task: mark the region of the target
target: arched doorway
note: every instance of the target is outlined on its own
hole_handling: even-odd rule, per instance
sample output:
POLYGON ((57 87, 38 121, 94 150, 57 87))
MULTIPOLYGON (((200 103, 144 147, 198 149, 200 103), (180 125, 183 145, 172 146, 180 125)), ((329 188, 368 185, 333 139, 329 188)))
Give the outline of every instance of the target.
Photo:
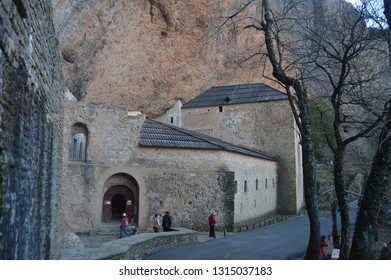
POLYGON ((111 200, 111 218, 114 219, 118 219, 120 218, 122 213, 126 212, 126 199, 124 195, 120 193, 118 193, 114 195, 111 200))
POLYGON ((130 175, 124 174, 117 174, 112 176, 106 181, 105 185, 104 190, 106 190, 103 197, 103 202, 102 221, 106 223, 115 220, 120 220, 123 212, 125 212, 131 221, 131 222, 138 223, 138 192, 139 194, 138 186, 135 180, 130 175))

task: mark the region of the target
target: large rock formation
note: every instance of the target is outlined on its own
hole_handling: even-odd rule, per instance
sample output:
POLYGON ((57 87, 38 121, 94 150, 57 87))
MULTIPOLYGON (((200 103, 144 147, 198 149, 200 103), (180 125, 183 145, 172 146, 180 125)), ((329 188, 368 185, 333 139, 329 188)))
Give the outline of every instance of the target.
MULTIPOLYGON (((104 103, 113 103, 126 106, 131 110, 139 110, 150 116, 155 116, 170 107, 179 99, 186 101, 196 96, 212 86, 240 83, 259 82, 269 82, 263 78, 262 69, 253 69, 250 65, 260 58, 256 57, 245 64, 239 64, 245 57, 256 52, 261 44, 261 33, 253 30, 242 31, 235 35, 236 30, 227 26, 218 28, 225 21, 224 17, 237 11, 246 1, 229 0, 219 1, 133 0, 94 0, 90 1, 74 0, 52 0, 55 14, 55 23, 60 42, 64 70, 69 90, 79 99, 91 100, 104 103)), ((256 13, 259 8, 255 5, 249 9, 249 13, 256 13)))

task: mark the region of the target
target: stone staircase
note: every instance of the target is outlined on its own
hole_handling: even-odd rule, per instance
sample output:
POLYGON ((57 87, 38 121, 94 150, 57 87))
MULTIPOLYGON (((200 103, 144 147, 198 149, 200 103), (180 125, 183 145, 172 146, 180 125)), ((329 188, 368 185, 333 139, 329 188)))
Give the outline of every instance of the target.
POLYGON ((99 230, 96 231, 96 236, 101 238, 103 242, 105 242, 118 238, 118 236, 120 229, 119 227, 120 223, 119 221, 113 221, 115 222, 106 223, 102 223, 99 229, 99 230))
POLYGON ((79 238, 82 240, 83 244, 87 247, 97 247, 106 242, 118 239, 119 230, 119 221, 113 221, 115 222, 107 223, 102 223, 100 227, 101 228, 94 229, 84 233, 78 234, 79 238))

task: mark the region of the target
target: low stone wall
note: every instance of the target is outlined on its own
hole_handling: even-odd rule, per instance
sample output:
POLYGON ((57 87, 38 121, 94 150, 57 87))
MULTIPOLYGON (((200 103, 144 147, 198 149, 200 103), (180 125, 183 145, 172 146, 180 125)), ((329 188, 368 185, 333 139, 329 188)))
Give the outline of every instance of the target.
POLYGON ((145 255, 156 249, 168 248, 174 246, 188 244, 197 242, 198 240, 197 232, 182 228, 178 228, 177 231, 153 233, 143 233, 133 236, 112 241, 105 243, 99 248, 71 248, 63 249, 60 258, 62 260, 133 260, 140 259, 145 255))

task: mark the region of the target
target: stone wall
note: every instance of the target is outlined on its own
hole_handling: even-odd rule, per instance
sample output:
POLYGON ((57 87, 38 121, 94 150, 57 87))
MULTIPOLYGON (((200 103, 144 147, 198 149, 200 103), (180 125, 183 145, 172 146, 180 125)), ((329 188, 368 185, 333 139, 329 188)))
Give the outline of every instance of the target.
MULTIPOLYGON (((174 180, 159 181, 165 177, 160 174, 157 178, 157 183, 151 185, 152 189, 155 184, 163 186, 155 189, 157 193, 160 189, 166 189, 178 192, 182 188, 188 194, 200 187, 206 193, 202 196, 196 194, 189 199, 178 198, 175 194, 167 195, 158 193, 157 197, 168 197, 173 196, 177 198, 168 200, 162 199, 163 207, 158 204, 156 210, 164 210, 164 207, 169 207, 175 209, 178 204, 183 205, 188 212, 195 211, 194 215, 198 215, 200 225, 205 224, 205 219, 208 215, 210 210, 214 210, 218 212, 218 216, 224 213, 220 193, 223 190, 218 188, 219 179, 218 175, 211 181, 204 180, 205 172, 220 172, 223 174, 232 173, 229 183, 224 191, 226 198, 233 201, 233 209, 229 209, 229 212, 234 212, 234 224, 240 223, 250 219, 257 218, 276 210, 277 202, 277 191, 278 187, 277 166, 276 162, 229 152, 219 151, 175 149, 155 149, 143 148, 138 151, 143 157, 154 160, 153 165, 160 163, 165 169, 171 168, 177 172, 188 172, 190 177, 179 183, 174 180), (194 211, 195 205, 200 210, 194 211), (267 187, 264 185, 267 179, 267 187)), ((224 219, 224 215, 219 217, 222 225, 224 219)), ((184 215, 179 212, 175 214, 180 217, 184 215)), ((184 217, 184 221, 191 220, 184 217)), ((197 222, 193 222, 199 228, 197 222)))
POLYGON ((72 97, 69 92, 64 107, 64 121, 67 125, 64 128, 64 162, 72 161, 70 154, 72 147, 72 126, 76 124, 82 124, 86 126, 87 130, 87 144, 86 163, 120 164, 124 164, 131 158, 133 151, 137 148, 139 132, 140 128, 145 116, 136 112, 130 112, 124 107, 113 105, 107 105, 90 102, 79 102, 72 97))
MULTIPOLYGON (((296 214, 303 206, 303 198, 301 156, 301 152, 298 135, 295 129, 295 124, 288 101, 275 101, 273 102, 261 102, 223 106, 221 113, 219 107, 212 107, 190 108, 182 109, 182 127, 188 129, 197 131, 229 142, 238 145, 261 151, 279 158, 278 169, 278 208, 281 213, 287 213, 296 214)), ((166 120, 168 116, 164 116, 160 119, 166 120)))
POLYGON ((130 112, 125 108, 118 106, 84 102, 77 101, 71 94, 67 92, 64 107, 64 128, 63 133, 64 145, 63 162, 62 215, 65 227, 69 230, 79 232, 99 227, 101 220, 102 206, 104 190, 104 184, 114 173, 108 173, 101 183, 97 183, 100 179, 102 174, 106 174, 106 170, 112 170, 119 166, 124 165, 128 162, 137 146, 140 127, 145 116, 130 112), (86 159, 80 162, 72 160, 72 128, 75 124, 84 125, 87 131, 86 159))
POLYGON ((0 259, 55 259, 59 257, 60 239, 60 200, 62 137, 63 94, 64 88, 58 45, 52 19, 52 9, 50 0, 2 0, 0 4, 0 259))
POLYGON ((198 237, 197 232, 182 228, 180 228, 176 231, 153 233, 144 233, 135 235, 130 238, 123 238, 104 243, 102 245, 98 250, 95 248, 80 247, 68 248, 64 248, 60 257, 61 260, 136 260, 141 259, 146 255, 157 249, 162 249, 180 245, 190 244, 198 241, 198 237))
POLYGON ((145 209, 151 219, 154 213, 162 213, 168 209, 173 219, 173 227, 182 227, 206 231, 208 227, 207 218, 212 210, 217 212, 219 223, 218 227, 222 229, 224 227, 232 232, 234 223, 234 174, 230 172, 197 171, 175 170, 156 170, 149 173, 146 179, 145 184, 147 188, 146 197, 149 208, 145 209))

